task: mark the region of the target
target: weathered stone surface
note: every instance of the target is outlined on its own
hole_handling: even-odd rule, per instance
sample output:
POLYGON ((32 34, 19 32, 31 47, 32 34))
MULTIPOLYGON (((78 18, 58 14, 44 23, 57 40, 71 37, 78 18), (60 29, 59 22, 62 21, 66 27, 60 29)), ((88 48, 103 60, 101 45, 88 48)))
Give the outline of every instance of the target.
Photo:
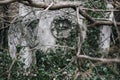
MULTIPOLYGON (((48 51, 50 49, 54 51, 55 51, 55 47, 57 38, 66 38, 70 36, 70 31, 75 28, 73 26, 77 25, 77 21, 75 15, 77 14, 71 9, 64 9, 53 11, 48 11, 50 10, 44 11, 45 10, 34 11, 34 8, 29 7, 22 4, 20 4, 19 9, 19 14, 18 21, 16 20, 18 19, 14 20, 18 22, 16 22, 12 24, 9 30, 9 36, 8 34, 9 42, 9 46, 10 54, 13 59, 16 58, 16 53, 20 54, 19 55, 20 57, 20 61, 21 61, 25 64, 24 67, 25 69, 29 68, 31 64, 36 62, 35 59, 35 49, 40 50, 42 50, 47 53, 46 51, 48 51), (61 27, 60 30, 59 35, 57 31, 57 30, 54 29, 56 27, 56 26, 61 27), (21 47, 21 50, 18 52, 17 53, 17 48, 20 47, 21 47), (58 21, 56 25, 54 22, 56 21, 58 21), (53 28, 54 30, 54 33, 52 30, 53 28), (66 27, 67 29, 64 28, 66 27), (56 34, 56 38, 55 36, 56 34), (65 29, 62 29, 63 28, 65 29)), ((45 1, 49 3, 52 1, 45 1)))

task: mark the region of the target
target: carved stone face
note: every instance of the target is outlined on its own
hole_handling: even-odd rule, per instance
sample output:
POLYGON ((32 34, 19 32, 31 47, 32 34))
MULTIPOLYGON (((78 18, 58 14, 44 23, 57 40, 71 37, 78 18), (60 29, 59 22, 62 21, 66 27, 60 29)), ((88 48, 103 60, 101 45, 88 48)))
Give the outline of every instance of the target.
POLYGON ((72 15, 70 14, 66 14, 66 12, 60 11, 50 11, 42 14, 41 14, 39 23, 37 28, 38 32, 37 30, 38 34, 37 33, 38 38, 38 42, 39 42, 38 48, 44 50, 42 51, 47 51, 45 50, 50 49, 55 50, 56 45, 59 45, 59 41, 57 44, 56 42, 61 39, 61 40, 64 39, 64 40, 70 38, 71 34, 71 33, 75 28, 76 30, 77 24, 75 16, 74 17, 72 13, 72 15))
POLYGON ((22 18, 20 22, 19 20, 19 24, 17 23, 10 27, 9 32, 11 32, 13 33, 9 33, 8 37, 9 39, 9 47, 11 56, 13 59, 16 58, 16 54, 18 45, 22 48, 20 51, 20 53, 21 61, 26 65, 23 67, 28 68, 30 66, 35 59, 32 58, 36 56, 34 55, 33 54, 33 50, 37 48, 37 50, 41 50, 45 52, 52 49, 54 51, 56 50, 56 46, 58 49, 58 45, 62 46, 61 50, 62 48, 65 53, 66 46, 70 47, 74 47, 76 45, 70 44, 76 41, 77 37, 75 33, 76 30, 77 32, 77 22, 75 14, 77 13, 72 13, 75 11, 71 9, 67 9, 52 11, 39 11, 39 14, 37 11, 37 16, 36 16, 32 14, 28 14, 30 15, 26 16, 26 13, 29 13, 30 9, 27 7, 23 5, 22 4, 20 10, 22 13, 26 12, 25 13, 25 14, 19 14, 20 16, 24 16, 25 16, 23 19, 22 18), (39 20, 39 21, 37 20, 38 18, 39 20), (38 23, 35 22, 37 21, 38 23), (28 8, 28 11, 27 10, 28 8))

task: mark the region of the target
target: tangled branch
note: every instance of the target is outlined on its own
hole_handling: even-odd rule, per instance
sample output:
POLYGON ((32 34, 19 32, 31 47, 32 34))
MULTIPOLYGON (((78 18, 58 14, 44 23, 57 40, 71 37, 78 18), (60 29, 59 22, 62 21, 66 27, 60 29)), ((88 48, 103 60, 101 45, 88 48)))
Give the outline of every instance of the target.
MULTIPOLYGON (((57 2, 52 3, 52 4, 53 5, 42 2, 37 2, 31 1, 31 3, 29 3, 29 0, 20 0, 22 1, 14 0, 2 0, 1 2, 0 0, 0 5, 14 3, 14 2, 18 2, 24 4, 24 5, 38 8, 44 8, 45 9, 49 7, 49 10, 56 10, 64 8, 74 8, 72 9, 76 10, 76 7, 81 6, 83 5, 81 4, 85 4, 83 2, 79 1, 71 1, 57 2)), ((99 25, 114 25, 114 22, 106 20, 99 21, 97 20, 98 21, 95 20, 91 17, 84 11, 86 11, 90 10, 91 11, 107 11, 105 12, 112 11, 120 11, 118 10, 113 10, 115 9, 107 10, 96 9, 98 10, 94 9, 91 9, 81 8, 80 7, 79 12, 84 18, 90 22, 92 22, 86 26, 89 27, 93 27, 99 25)), ((116 22, 116 26, 117 24, 119 27, 120 23, 120 22, 116 22)))

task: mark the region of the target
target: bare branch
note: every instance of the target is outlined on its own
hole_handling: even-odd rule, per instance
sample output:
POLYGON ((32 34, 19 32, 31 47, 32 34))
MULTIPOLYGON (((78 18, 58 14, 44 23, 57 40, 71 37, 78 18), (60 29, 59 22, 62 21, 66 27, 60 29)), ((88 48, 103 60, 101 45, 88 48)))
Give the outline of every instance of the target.
MULTIPOLYGON (((86 26, 89 27, 94 27, 100 25, 113 25, 114 27, 114 22, 112 21, 108 21, 105 20, 101 21, 97 21, 86 26)), ((116 22, 116 25, 120 26, 120 22, 116 22)))
POLYGON ((9 4, 17 1, 15 0, 0 0, 0 5, 9 4))
POLYGON ((112 59, 100 58, 91 57, 86 55, 78 55, 76 56, 80 59, 86 59, 94 61, 99 61, 105 63, 112 63, 113 62, 120 63, 120 59, 114 58, 116 59, 112 59))
POLYGON ((93 23, 94 22, 96 21, 91 17, 84 11, 80 9, 79 8, 79 13, 89 21, 93 23))
MULTIPOLYGON (((54 3, 53 4, 49 9, 50 10, 56 10, 64 8, 74 8, 83 4, 82 2, 78 1, 72 2, 74 1, 66 1, 62 2, 58 2, 54 3)), ((24 1, 20 2, 24 4, 24 5, 31 6, 32 5, 32 7, 41 8, 47 9, 45 8, 49 7, 49 4, 42 2, 36 2, 38 3, 32 2, 32 4, 31 4, 28 3, 24 1)))
POLYGON ((120 10, 114 9, 106 9, 108 10, 100 9, 96 9, 92 8, 94 9, 88 8, 80 8, 83 10, 95 12, 112 12, 110 11, 116 12, 120 11, 120 10))

